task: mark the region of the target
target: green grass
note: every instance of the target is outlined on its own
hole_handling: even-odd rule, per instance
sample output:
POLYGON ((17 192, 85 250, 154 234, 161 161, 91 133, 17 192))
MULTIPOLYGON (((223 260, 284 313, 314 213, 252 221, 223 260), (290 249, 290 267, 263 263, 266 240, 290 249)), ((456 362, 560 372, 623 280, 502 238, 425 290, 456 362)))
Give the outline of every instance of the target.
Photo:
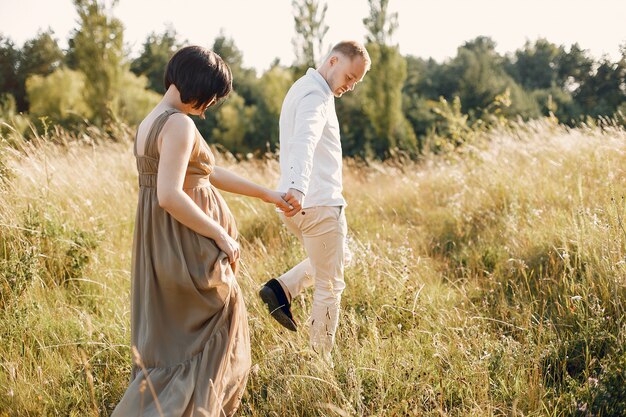
MULTIPOLYGON (((238 221, 244 247, 240 277, 249 313, 254 365, 239 416, 620 416, 626 414, 626 229, 626 132, 609 126, 571 130, 545 121, 514 126, 490 133, 453 154, 412 162, 345 162, 344 181, 353 260, 346 272, 347 285, 334 357, 335 367, 331 369, 308 348, 308 334, 283 331, 271 320, 255 295, 260 284, 297 263, 304 254, 296 240, 282 227, 272 207, 251 199, 224 194, 238 221)), ((126 388, 130 371, 129 326, 129 268, 137 184, 129 134, 121 132, 119 143, 103 142, 93 130, 95 142, 56 131, 30 144, 12 137, 0 145, 0 415, 108 415, 126 388)), ((279 174, 276 160, 237 162, 222 154, 218 162, 259 183, 274 185, 279 174)), ((311 302, 310 292, 294 301, 295 319, 304 324, 311 302)))

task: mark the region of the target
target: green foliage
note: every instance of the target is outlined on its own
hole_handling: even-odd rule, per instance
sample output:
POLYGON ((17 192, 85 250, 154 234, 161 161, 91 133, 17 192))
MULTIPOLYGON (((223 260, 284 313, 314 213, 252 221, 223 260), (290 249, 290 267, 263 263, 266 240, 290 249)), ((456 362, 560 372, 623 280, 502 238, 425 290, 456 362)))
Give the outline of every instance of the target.
POLYGON ((398 47, 389 45, 393 33, 397 27, 397 13, 388 14, 388 0, 369 0, 370 16, 364 19, 364 23, 369 32, 367 36, 368 42, 366 46, 372 61, 372 66, 364 82, 363 109, 371 126, 373 135, 366 139, 366 147, 379 157, 384 157, 392 154, 399 150, 406 151, 411 154, 415 154, 417 149, 417 143, 415 135, 410 125, 407 121, 402 111, 402 89, 406 76, 406 62, 399 52, 398 47))
POLYGON ((558 60, 558 65, 557 69, 558 75, 558 79, 561 80, 562 85, 567 91, 572 92, 577 88, 576 85, 582 83, 591 74, 594 64, 594 60, 590 58, 588 52, 575 43, 570 46, 569 51, 562 53, 558 60))
POLYGON ((259 153, 276 150, 279 142, 278 133, 278 123, 283 99, 294 80, 292 72, 287 68, 277 65, 273 66, 257 79, 254 71, 241 66, 241 55, 232 40, 222 35, 216 40, 216 52, 222 53, 226 62, 233 64, 233 74, 240 74, 239 82, 234 85, 235 92, 214 110, 206 114, 206 119, 197 121, 198 128, 209 143, 218 143, 226 146, 229 151, 236 154, 259 153))
MULTIPOLYGON (((0 94, 0 139, 3 139, 10 143, 12 142, 11 137, 21 138, 25 135, 30 125, 29 118, 25 115, 17 113, 17 108, 16 101, 13 95, 9 93, 0 94)), ((3 171, 1 157, 0 158, 0 177, 2 177, 3 171)))
POLYGON ((70 42, 70 47, 68 61, 71 67, 81 71, 85 76, 85 99, 88 105, 93 112, 93 121, 98 125, 103 125, 116 118, 117 114, 115 99, 115 93, 122 88, 121 84, 125 68, 124 59, 123 26, 120 20, 113 17, 104 0, 73 0, 79 17, 80 27, 76 29, 70 42))
MULTIPOLYGON (((450 126, 465 124, 473 129, 490 129, 519 119, 527 120, 545 117, 568 125, 593 124, 598 117, 613 118, 622 124, 626 97, 626 48, 622 48, 622 58, 614 62, 605 57, 595 61, 580 45, 557 45, 543 38, 526 42, 523 47, 505 56, 498 54, 493 39, 482 36, 469 40, 459 47, 455 56, 441 63, 410 56, 402 57, 392 39, 398 24, 398 14, 389 12, 389 0, 368 0, 369 13, 363 20, 368 48, 373 59, 372 69, 366 76, 363 85, 336 102, 345 155, 385 158, 401 153, 415 157, 431 150, 455 149, 462 141, 459 132, 450 126), (441 96, 447 104, 460 99, 461 111, 457 114, 440 101, 441 96)), ((31 112, 35 126, 47 119, 76 132, 84 128, 86 118, 97 125, 112 128, 118 122, 137 123, 157 97, 147 90, 163 93, 163 71, 173 52, 182 45, 174 28, 148 35, 139 56, 130 61, 123 44, 123 25, 112 13, 118 0, 74 0, 79 24, 72 34, 67 51, 61 51, 52 31, 40 32, 20 47, 7 37, 0 35, 0 88, 5 108, 0 134, 17 138, 29 129, 29 116, 20 112, 31 112), (68 97, 62 97, 62 88, 67 88, 68 97), (28 101, 37 91, 34 104, 28 101), (63 69, 64 65, 82 76, 63 69)), ((290 81, 296 79, 322 55, 323 39, 329 27, 324 23, 327 4, 319 0, 293 0, 291 6, 294 11, 296 62, 288 68, 276 61, 264 75, 243 66, 243 55, 232 39, 222 32, 215 38, 212 49, 222 56, 232 69, 234 89, 239 96, 197 122, 198 128, 208 141, 232 146, 235 153, 260 153, 277 148, 279 108, 290 81)))
POLYGON ((18 95, 19 89, 19 79, 17 75, 17 71, 19 66, 20 52, 16 47, 12 40, 0 34, 0 91, 4 94, 11 94, 14 98, 18 95))
POLYGON ((323 44, 323 40, 329 28, 324 22, 325 17, 328 6, 325 2, 320 4, 320 0, 292 0, 292 6, 294 13, 294 18, 295 28, 297 35, 292 41, 296 57, 295 65, 301 70, 319 65, 323 53, 322 48, 323 44))
POLYGON ((250 152, 252 150, 246 143, 246 139, 251 132, 250 122, 254 117, 255 107, 251 106, 245 106, 244 99, 233 91, 224 104, 219 107, 216 117, 216 126, 213 130, 211 140, 223 145, 232 152, 250 152))
POLYGON ((374 136, 372 125, 368 121, 368 117, 364 109, 364 89, 360 84, 356 89, 348 94, 344 94, 340 99, 335 101, 336 111, 340 125, 342 148, 343 155, 348 156, 358 156, 363 158, 370 157, 374 157, 373 152, 369 147, 367 140, 374 136))
POLYGON ((558 46, 544 39, 539 39, 533 43, 528 41, 522 49, 518 49, 512 58, 508 58, 504 65, 505 70, 524 88, 519 91, 523 102, 527 103, 520 110, 517 104, 521 100, 513 96, 514 105, 511 112, 512 117, 516 114, 521 114, 525 119, 538 117, 539 115, 552 116, 566 123, 572 123, 582 115, 581 103, 574 99, 574 95, 579 94, 581 86, 588 82, 592 72, 593 61, 589 58, 587 53, 576 44, 572 45, 568 52, 564 46, 558 46))
POLYGON ((367 146, 379 157, 383 157, 396 149, 407 151, 414 153, 416 149, 416 138, 412 129, 407 129, 406 120, 402 111, 402 88, 406 74, 406 63, 400 54, 397 48, 378 44, 367 44, 366 46, 372 60, 372 68, 366 76, 363 87, 364 93, 364 109, 368 119, 372 126, 374 135, 367 140, 367 146))
MULTIPOLYGON (((30 103, 30 113, 36 117, 44 117, 55 123, 59 123, 67 127, 77 126, 93 117, 95 113, 84 95, 87 83, 86 76, 81 72, 62 67, 47 76, 32 75, 26 82, 26 87, 30 103)), ((126 69, 119 75, 122 77, 116 91, 112 92, 111 96, 113 100, 110 104, 110 108, 115 110, 115 115, 127 123, 136 124, 159 102, 160 96, 156 93, 146 89, 147 80, 144 76, 138 77, 126 69)))
POLYGON ((613 63, 607 59, 603 59, 593 74, 583 81, 579 88, 575 91, 574 96, 576 101, 580 103, 584 113, 593 117, 604 115, 611 115, 615 113, 617 109, 626 99, 626 90, 624 87, 626 84, 626 53, 619 62, 613 63))
POLYGON ((398 27, 398 13, 393 13, 389 14, 388 11, 389 0, 368 0, 369 10, 370 15, 362 20, 367 32, 366 38, 368 43, 382 45, 390 44, 392 35, 398 27))
POLYGON ((132 61, 130 69, 136 75, 144 75, 148 80, 148 87, 152 90, 161 94, 165 93, 164 82, 164 72, 169 60, 176 50, 183 46, 177 39, 176 30, 172 27, 168 27, 161 35, 154 32, 148 35, 143 45, 143 49, 139 57, 132 61))
POLYGON ((426 137, 433 129, 436 122, 436 116, 431 110, 433 102, 439 100, 439 97, 449 97, 448 95, 438 93, 442 87, 438 85, 432 85, 438 82, 441 72, 439 66, 433 59, 426 61, 415 57, 409 56, 405 58, 407 63, 407 76, 402 90, 403 100, 402 106, 404 114, 411 126, 417 137, 417 145, 419 154, 423 154, 426 148, 426 137))
POLYGON ((429 103, 431 111, 436 115, 434 131, 429 135, 428 142, 430 150, 436 153, 448 152, 461 145, 467 141, 472 133, 472 129, 468 121, 468 116, 462 112, 461 101, 458 96, 450 103, 441 96, 439 102, 429 103))
POLYGON ((515 53, 515 63, 511 65, 510 73, 518 83, 528 90, 547 89, 555 85, 562 85, 565 81, 559 79, 559 71, 557 70, 560 59, 564 54, 564 48, 550 42, 543 38, 540 38, 533 43, 527 40, 523 49, 518 49, 515 53))
POLYGON ((34 38, 25 42, 21 50, 18 74, 20 89, 16 98, 18 111, 27 111, 29 106, 26 88, 26 82, 27 78, 33 75, 47 76, 61 65, 64 56, 62 51, 57 44, 57 40, 53 36, 53 32, 48 31, 46 32, 41 32, 34 38))
POLYGON ((26 88, 30 105, 30 113, 36 117, 46 117, 56 123, 73 121, 92 118, 93 113, 84 96, 86 78, 83 73, 62 67, 47 76, 33 75, 26 80, 26 88))
POLYGON ((236 154, 255 152, 266 149, 268 131, 273 128, 272 123, 278 124, 278 120, 273 118, 265 112, 261 115, 257 114, 257 107, 265 108, 266 97, 261 89, 261 84, 254 70, 243 66, 243 56, 233 39, 220 32, 212 47, 230 67, 233 74, 233 86, 234 92, 222 103, 218 104, 217 108, 207 112, 205 119, 196 121, 199 130, 209 143, 216 143, 226 146, 229 151, 236 154))
POLYGON ((16 101, 13 95, 9 93, 5 93, 0 96, 0 119, 4 120, 16 114, 16 101))
POLYGON ((156 105, 160 100, 162 96, 155 92, 147 89, 148 79, 144 76, 138 76, 128 70, 124 70, 121 74, 121 81, 118 88, 114 95, 115 99, 115 112, 121 120, 132 125, 138 125, 141 121, 156 105))
POLYGON ((243 67, 243 54, 236 45, 233 39, 220 32, 213 44, 212 49, 221 56, 224 61, 230 66, 233 76, 233 88, 240 96, 244 98, 246 105, 253 105, 263 100, 263 97, 258 97, 256 87, 258 81, 255 70, 250 68, 243 67))
POLYGON ((251 149, 259 151, 275 151, 279 143, 279 120, 283 99, 294 81, 292 72, 283 67, 276 65, 271 68, 267 71, 259 78, 256 91, 261 99, 256 106, 253 122, 255 127, 255 132, 246 139, 247 146, 251 149))
MULTIPOLYGON (((571 101, 571 96, 564 93, 556 87, 546 90, 538 90, 531 92, 523 88, 518 83, 512 83, 502 94, 498 95, 494 98, 494 102, 498 102, 498 98, 504 95, 508 95, 508 103, 501 111, 500 115, 505 117, 508 120, 514 120, 518 118, 525 120, 536 119, 544 116, 548 116, 552 113, 562 112, 571 101)), ((489 112, 493 109, 493 105, 489 105, 485 111, 489 112)))
MULTIPOLYGON (((495 50, 495 42, 489 38, 479 37, 466 43, 458 49, 456 56, 449 61, 440 64, 432 60, 425 60, 411 56, 407 57, 407 76, 403 88, 403 111, 417 136, 420 152, 429 147, 425 145, 432 132, 445 132, 447 128, 438 126, 442 119, 433 115, 432 105, 439 103, 440 96, 449 102, 459 97, 462 104, 461 113, 468 115, 467 124, 481 128, 501 125, 505 122, 520 118, 526 120, 547 116, 572 125, 578 122, 582 114, 591 108, 602 109, 601 114, 613 114, 623 98, 617 85, 621 77, 618 63, 610 71, 607 67, 602 74, 592 76, 593 61, 576 43, 568 50, 564 47, 553 44, 544 39, 530 42, 510 56, 502 57, 495 50), (600 91, 600 85, 606 85, 606 94, 596 96, 591 91, 600 91), (586 111, 583 106, 583 97, 598 101, 588 104, 586 111), (499 98, 507 96, 507 105, 502 107, 499 98)), ((445 140, 446 135, 438 134, 437 141, 445 140)), ((451 138, 453 148, 458 141, 457 136, 451 138)))
POLYGON ((564 123, 570 123, 575 114, 576 115, 580 114, 580 109, 571 94, 555 86, 549 89, 537 90, 530 93, 534 99, 538 108, 538 114, 545 115, 553 115, 560 121, 564 123))
POLYGON ((495 97, 501 94, 508 88, 512 87, 514 82, 504 71, 502 67, 502 59, 495 50, 495 42, 486 37, 479 37, 466 43, 458 49, 457 56, 452 60, 450 68, 452 78, 458 80, 456 90, 462 101, 464 112, 474 115, 478 118, 482 117, 482 112, 494 101, 495 97))
POLYGON ((243 64, 243 54, 237 46, 232 38, 227 36, 222 29, 213 43, 212 50, 218 54, 229 66, 234 75, 235 74, 242 70, 243 64))

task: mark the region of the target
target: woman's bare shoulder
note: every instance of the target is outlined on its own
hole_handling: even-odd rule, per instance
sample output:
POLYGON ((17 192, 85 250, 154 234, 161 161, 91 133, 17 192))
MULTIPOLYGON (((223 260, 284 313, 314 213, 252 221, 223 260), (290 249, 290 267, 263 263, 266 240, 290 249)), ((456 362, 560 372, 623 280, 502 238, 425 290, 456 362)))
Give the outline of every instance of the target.
POLYGON ((174 113, 168 118, 163 127, 161 133, 161 144, 165 141, 172 141, 184 147, 195 140, 196 129, 195 124, 191 118, 187 115, 182 113, 174 113))

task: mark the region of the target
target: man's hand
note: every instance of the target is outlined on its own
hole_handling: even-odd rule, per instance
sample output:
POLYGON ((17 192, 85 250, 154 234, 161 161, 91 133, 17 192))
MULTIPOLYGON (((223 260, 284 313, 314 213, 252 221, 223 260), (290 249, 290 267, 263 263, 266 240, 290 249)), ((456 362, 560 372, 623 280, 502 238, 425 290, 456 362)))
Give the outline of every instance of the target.
POLYGON ((292 211, 293 207, 284 200, 286 193, 281 193, 277 191, 268 191, 263 198, 263 201, 274 204, 277 208, 284 212, 292 211))
POLYGON ((298 190, 294 189, 295 188, 290 188, 283 198, 290 206, 292 208, 288 211, 285 211, 284 214, 287 217, 292 217, 299 212, 302 208, 302 203, 304 196, 304 194, 298 190))

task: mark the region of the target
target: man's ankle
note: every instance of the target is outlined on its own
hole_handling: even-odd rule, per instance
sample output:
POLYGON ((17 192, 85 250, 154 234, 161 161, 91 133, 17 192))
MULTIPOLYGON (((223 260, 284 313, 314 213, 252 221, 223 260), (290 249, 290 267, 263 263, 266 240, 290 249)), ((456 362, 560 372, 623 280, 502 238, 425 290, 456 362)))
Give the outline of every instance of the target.
POLYGON ((286 296, 289 303, 291 304, 292 298, 290 293, 287 287, 281 281, 277 279, 277 280, 281 286, 286 296))

